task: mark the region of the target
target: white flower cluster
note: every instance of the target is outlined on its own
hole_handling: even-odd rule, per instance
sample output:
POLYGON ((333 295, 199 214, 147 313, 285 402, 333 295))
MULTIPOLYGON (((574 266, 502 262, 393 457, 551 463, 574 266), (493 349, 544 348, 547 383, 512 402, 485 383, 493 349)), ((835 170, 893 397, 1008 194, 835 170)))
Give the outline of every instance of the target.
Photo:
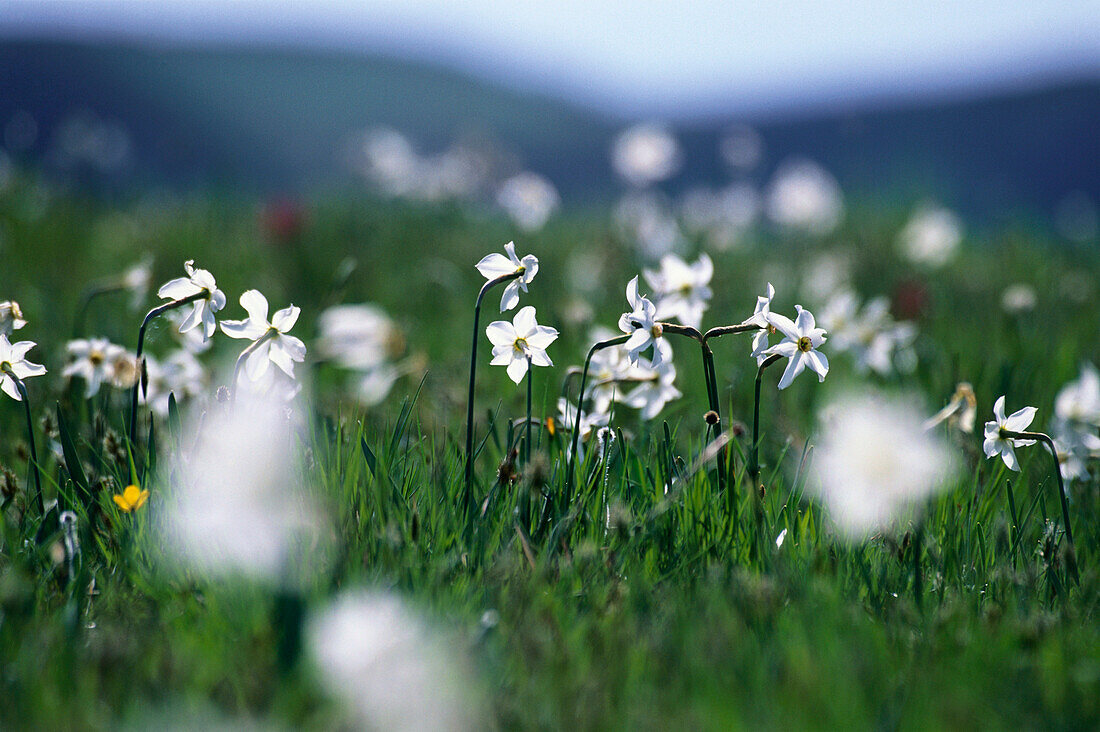
POLYGON ((831 335, 831 349, 836 353, 849 353, 853 359, 856 372, 862 374, 872 371, 882 376, 887 376, 896 372, 909 373, 916 368, 916 355, 913 345, 918 333, 912 323, 895 321, 890 312, 888 299, 884 297, 872 298, 861 307, 858 297, 853 291, 845 289, 835 294, 827 303, 821 313, 821 322, 831 335))

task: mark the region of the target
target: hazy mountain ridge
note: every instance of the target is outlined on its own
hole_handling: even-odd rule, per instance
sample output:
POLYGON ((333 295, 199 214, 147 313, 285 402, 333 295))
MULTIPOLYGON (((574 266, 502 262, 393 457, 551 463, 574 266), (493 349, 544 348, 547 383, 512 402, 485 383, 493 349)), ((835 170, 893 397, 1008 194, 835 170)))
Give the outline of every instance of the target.
MULTIPOLYGON (((6 39, 0 45, 0 126, 24 109, 37 123, 37 140, 28 149, 12 151, 30 162, 42 161, 61 122, 82 109, 119 124, 131 137, 131 163, 111 186, 153 182, 179 188, 222 183, 260 192, 343 184, 350 174, 339 156, 350 135, 371 125, 391 125, 428 150, 438 150, 458 138, 490 140, 514 155, 514 165, 532 168, 553 180, 568 203, 608 199, 619 189, 609 165, 608 146, 624 120, 556 100, 509 91, 436 67, 343 52, 165 47, 126 43, 87 43, 6 39)), ((1039 90, 944 102, 894 102, 891 107, 849 113, 823 112, 750 118, 730 116, 729 121, 753 124, 763 137, 767 152, 759 179, 787 156, 805 156, 825 165, 851 194, 903 201, 922 195, 935 196, 981 218, 1006 210, 1047 212, 1068 192, 1081 191, 1100 199, 1100 141, 1094 127, 1100 116, 1100 81, 1085 79, 1039 90)), ((669 183, 670 191, 696 184, 719 184, 729 178, 717 151, 725 123, 710 121, 677 126, 686 152, 686 172, 669 183)))

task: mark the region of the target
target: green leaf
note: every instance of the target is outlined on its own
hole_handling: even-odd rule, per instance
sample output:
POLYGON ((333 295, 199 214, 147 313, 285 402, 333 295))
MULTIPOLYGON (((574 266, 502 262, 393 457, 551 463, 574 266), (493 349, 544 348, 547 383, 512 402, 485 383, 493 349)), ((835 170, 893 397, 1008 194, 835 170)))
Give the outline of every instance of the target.
POLYGON ((364 437, 361 437, 361 447, 367 466, 371 473, 372 477, 376 475, 376 468, 377 460, 375 455, 368 445, 364 437))

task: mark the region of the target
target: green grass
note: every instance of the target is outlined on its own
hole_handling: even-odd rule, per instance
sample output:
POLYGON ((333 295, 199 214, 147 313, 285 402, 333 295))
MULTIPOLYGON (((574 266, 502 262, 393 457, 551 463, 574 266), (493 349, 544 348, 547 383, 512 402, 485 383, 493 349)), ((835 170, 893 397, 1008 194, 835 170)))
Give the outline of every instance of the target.
MULTIPOLYGON (((507 421, 522 416, 525 394, 484 359, 479 369, 477 490, 486 510, 471 523, 462 507, 463 427, 470 318, 480 280, 472 264, 515 236, 502 222, 459 210, 350 199, 314 201, 303 235, 279 244, 263 237, 253 202, 211 198, 147 202, 115 208, 51 192, 44 205, 34 185, 23 181, 0 195, 0 299, 18 299, 30 324, 16 335, 40 343, 31 356, 51 373, 28 381, 48 495, 77 512, 82 555, 75 581, 60 561, 56 512, 43 522, 28 502, 23 413, 14 401, 0 401, 0 463, 15 473, 19 494, 6 503, 0 528, 0 726, 7 728, 102 728, 178 724, 190 715, 314 729, 348 725, 350 719, 307 660, 281 666, 275 592, 265 586, 165 570, 155 522, 159 485, 171 484, 178 429, 159 423, 151 451, 143 430, 133 457, 142 484, 154 487, 149 505, 128 516, 117 512, 110 495, 131 480, 125 445, 126 395, 112 391, 88 404, 60 376, 79 292, 88 281, 119 271, 148 251, 156 255, 156 283, 179 275, 185 258, 213 271, 230 300, 225 317, 243 317, 235 298, 249 286, 262 289, 276 309, 291 300, 304 310, 297 332, 309 343, 316 315, 333 302, 377 302, 392 314, 429 367, 417 397, 420 372, 402 380, 383 406, 365 412, 348 401, 331 366, 302 369, 316 382, 303 483, 327 509, 335 550, 300 590, 308 608, 320 608, 341 589, 379 586, 396 592, 429 617, 469 656, 491 728, 1095 728, 1100 722, 1100 521, 1099 475, 1070 485, 1080 583, 1070 578, 1050 460, 1038 447, 1020 451, 1024 470, 1017 476, 981 456, 978 434, 959 444, 967 469, 952 490, 933 501, 919 546, 913 522, 854 546, 840 542, 803 485, 819 406, 841 389, 871 385, 917 391, 938 408, 962 379, 975 384, 981 427, 1002 392, 1012 408, 1038 405, 1040 426, 1051 416, 1054 396, 1084 360, 1100 360, 1096 254, 1062 248, 1027 230, 972 236, 954 266, 933 275, 915 272, 891 254, 900 219, 892 212, 867 212, 825 242, 762 234, 737 251, 715 254, 716 273, 707 326, 742 321, 767 278, 774 278, 783 312, 798 302, 818 251, 847 254, 862 295, 886 294, 915 279, 927 290, 915 375, 887 380, 856 376, 839 355, 824 385, 806 377, 777 393, 778 372, 765 376, 762 514, 744 475, 746 437, 735 441, 733 500, 717 492, 712 470, 689 471, 703 447, 705 399, 699 358, 690 344, 675 344, 681 398, 649 425, 623 410, 604 474, 589 451, 573 502, 554 511, 545 523, 518 530, 514 509, 528 496, 563 494, 565 436, 538 432, 534 463, 513 486, 494 481, 509 435, 507 421), (1020 317, 1003 314, 1000 293, 1014 281, 1030 282, 1039 294, 1037 310, 1020 317), (57 403, 82 469, 71 470, 48 449, 49 435, 65 443, 55 415, 57 403), (332 284, 349 256, 359 264, 345 283, 332 284), (1005 479, 1009 479, 1020 521, 1012 527, 1005 479)), ((625 307, 623 287, 640 266, 596 212, 565 217, 517 246, 540 257, 541 271, 524 300, 563 335, 549 350, 557 366, 535 374, 535 414, 551 416, 565 370, 583 360, 588 328, 570 317, 581 301, 608 327, 625 307), (582 268, 600 286, 586 291, 577 285, 582 268)), ((744 335, 714 346, 725 419, 750 421, 754 370, 744 335)), ((142 314, 106 298, 93 310, 91 329, 132 348, 142 314)), ((208 364, 231 358, 240 344, 220 337, 208 364)), ((153 354, 169 341, 163 323, 149 337, 153 354)))

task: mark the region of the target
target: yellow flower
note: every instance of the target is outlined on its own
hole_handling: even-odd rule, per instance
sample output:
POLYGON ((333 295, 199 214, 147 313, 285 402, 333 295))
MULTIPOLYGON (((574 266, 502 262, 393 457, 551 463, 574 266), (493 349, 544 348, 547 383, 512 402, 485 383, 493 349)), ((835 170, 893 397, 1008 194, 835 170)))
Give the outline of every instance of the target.
POLYGON ((122 494, 117 494, 113 496, 113 500, 123 512, 128 512, 140 508, 146 501, 149 495, 149 491, 141 489, 138 485, 131 484, 125 488, 122 494))

